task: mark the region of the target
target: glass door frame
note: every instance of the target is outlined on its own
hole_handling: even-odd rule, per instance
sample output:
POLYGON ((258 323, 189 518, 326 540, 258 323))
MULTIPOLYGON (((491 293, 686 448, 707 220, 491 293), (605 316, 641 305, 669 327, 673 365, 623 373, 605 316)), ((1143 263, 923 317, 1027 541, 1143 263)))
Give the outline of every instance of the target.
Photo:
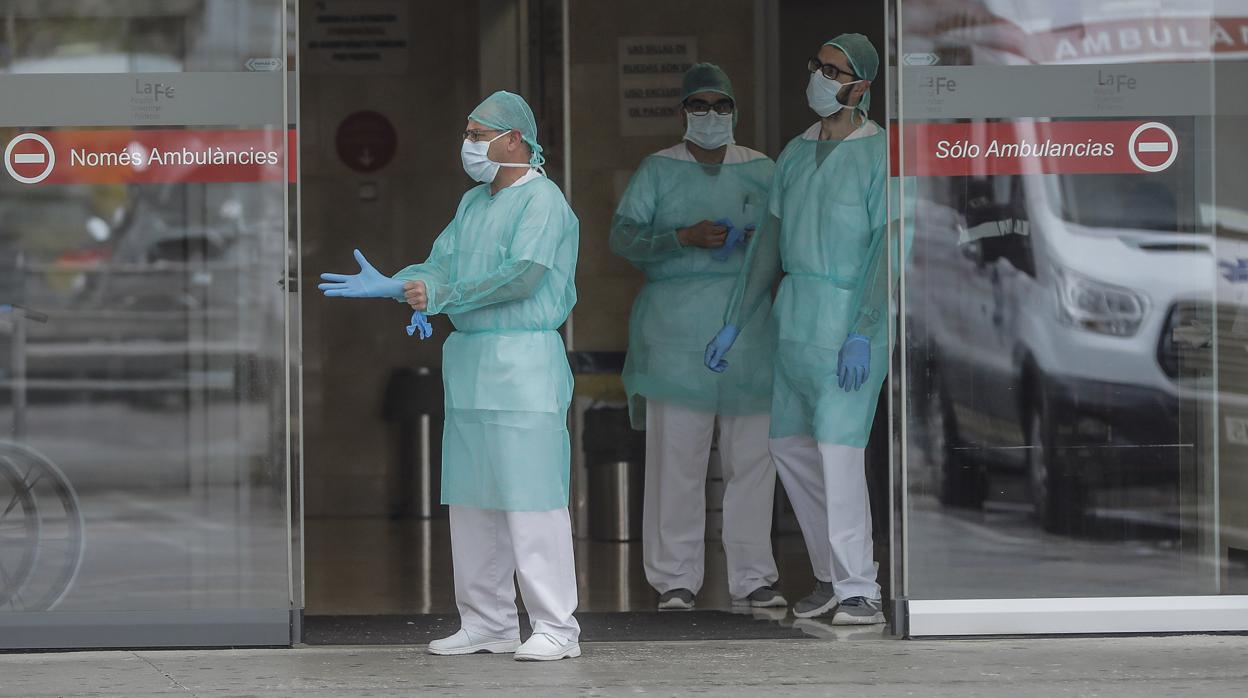
MULTIPOLYGON (((908 399, 911 379, 907 358, 907 273, 903 264, 895 281, 897 322, 890 325, 890 334, 896 330, 888 387, 890 431, 890 531, 894 597, 893 614, 895 635, 907 638, 973 636, 1156 633, 1241 632, 1248 630, 1248 595, 1224 595, 947 599, 913 599, 909 571, 911 543, 909 473, 910 428, 916 425, 908 399)), ((891 79, 888 103, 889 127, 897 129, 893 143, 900 152, 892 157, 897 169, 889 185, 899 187, 900 211, 889 216, 900 218, 890 223, 891 251, 899 251, 901 259, 909 259, 904 237, 906 204, 918 193, 906 188, 906 134, 904 114, 906 60, 899 60, 904 30, 901 7, 907 0, 886 0, 886 34, 890 39, 886 57, 891 79)), ((1207 467, 1217 469, 1221 424, 1214 406, 1214 459, 1207 467)), ((1221 526, 1216 481, 1212 493, 1213 528, 1221 526)), ((1224 554, 1214 535, 1217 559, 1224 554)))
MULTIPOLYGON (((284 608, 277 604, 261 608, 224 607, 178 608, 158 610, 46 610, 0 613, 0 650, 56 649, 290 646, 299 642, 303 600, 302 551, 301 472, 302 434, 299 426, 301 381, 299 310, 299 287, 293 284, 282 303, 283 326, 273 332, 282 338, 280 370, 275 376, 251 377, 255 380, 272 380, 271 390, 280 392, 284 429, 280 459, 276 448, 270 453, 284 470, 283 506, 286 529, 288 605, 284 608)), ((295 48, 297 0, 281 0, 281 54, 279 70, 286 71, 281 94, 285 133, 281 146, 288 159, 281 162, 289 173, 297 173, 297 164, 289 162, 297 153, 297 66, 290 60, 295 48)), ((282 232, 282 246, 294 249, 281 269, 267 269, 256 283, 267 290, 279 283, 285 287, 298 279, 299 242, 297 197, 292 201, 293 187, 284 198, 285 219, 282 232)), ((118 84, 152 76, 149 72, 105 74, 118 84)), ((64 81, 42 89, 57 89, 64 81)), ((50 75, 50 84, 62 76, 50 75)), ((117 92, 124 97, 129 87, 117 92)))

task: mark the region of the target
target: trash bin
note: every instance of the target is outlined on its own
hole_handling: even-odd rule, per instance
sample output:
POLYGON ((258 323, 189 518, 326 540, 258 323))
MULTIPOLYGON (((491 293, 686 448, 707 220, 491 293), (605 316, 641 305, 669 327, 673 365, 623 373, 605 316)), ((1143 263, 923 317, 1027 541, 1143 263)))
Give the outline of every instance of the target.
POLYGON ((439 370, 427 367, 395 369, 388 381, 383 401, 383 418, 393 425, 397 441, 395 470, 397 482, 391 506, 391 518, 413 518, 424 519, 439 518, 446 515, 446 509, 440 506, 441 454, 444 414, 443 387, 439 370))
POLYGON ((631 429, 627 407, 599 406, 586 409, 582 437, 582 445, 588 472, 589 500, 588 513, 591 538, 601 541, 631 541, 641 539, 644 486, 645 433, 631 429))

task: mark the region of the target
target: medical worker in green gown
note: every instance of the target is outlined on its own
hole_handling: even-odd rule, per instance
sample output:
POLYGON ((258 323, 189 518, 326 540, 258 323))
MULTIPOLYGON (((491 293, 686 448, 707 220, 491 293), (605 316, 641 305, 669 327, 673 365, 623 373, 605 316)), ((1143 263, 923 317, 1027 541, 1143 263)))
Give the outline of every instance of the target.
POLYGON ((735 352, 725 361, 728 349, 748 339, 777 278, 781 279, 772 310, 777 346, 771 414, 771 453, 802 530, 817 581, 815 592, 794 605, 795 616, 813 618, 835 610, 835 624, 872 624, 884 622, 875 570, 864 452, 888 364, 887 297, 887 151, 885 130, 865 116, 880 58, 867 38, 858 34, 844 34, 826 43, 809 62, 808 104, 820 119, 786 146, 778 160, 765 219, 751 243, 746 268, 738 282, 722 328, 706 349, 706 364, 714 370, 749 368, 753 359, 735 352))
POLYGON ((623 376, 634 426, 647 430, 647 446, 643 522, 643 561, 647 580, 659 593, 659 608, 692 608, 704 580, 705 499, 708 459, 715 429, 719 427, 718 450, 724 478, 723 535, 730 595, 739 603, 757 606, 787 606, 785 599, 773 588, 778 576, 770 541, 775 471, 767 446, 774 337, 767 330, 767 307, 762 307, 752 318, 735 349, 743 360, 719 375, 702 368, 706 337, 717 331, 745 256, 745 241, 765 206, 775 163, 761 153, 735 144, 733 131, 739 109, 727 74, 711 63, 694 65, 684 76, 681 98, 686 131, 682 142, 645 158, 633 176, 616 212, 610 236, 611 249, 644 272, 646 281, 635 302, 629 323, 629 347, 623 376))
POLYGON ((442 348, 445 401, 442 502, 449 505, 455 591, 462 629, 429 645, 432 654, 514 653, 517 660, 546 660, 580 656, 579 627, 573 616, 578 601, 568 508, 570 447, 566 421, 573 385, 560 328, 576 301, 574 282, 580 225, 559 188, 544 176, 533 113, 521 97, 497 91, 470 113, 460 155, 466 172, 480 184, 464 194, 453 219, 435 241, 427 262, 407 267, 390 279, 380 274, 357 252, 362 271, 356 275, 324 275, 327 295, 389 297, 404 300, 418 311, 447 314, 455 328, 442 348), (520 645, 514 573, 533 627, 532 637, 520 645))

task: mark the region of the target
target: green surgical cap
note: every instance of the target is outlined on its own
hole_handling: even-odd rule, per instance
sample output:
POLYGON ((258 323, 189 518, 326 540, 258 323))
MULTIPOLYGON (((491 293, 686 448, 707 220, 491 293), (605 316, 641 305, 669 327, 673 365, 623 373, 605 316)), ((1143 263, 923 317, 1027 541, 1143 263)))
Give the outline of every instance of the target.
MULTIPOLYGON (((711 63, 699 63, 692 66, 683 76, 682 85, 681 101, 688 99, 691 95, 701 92, 712 92, 725 95, 735 103, 736 99, 730 79, 724 71, 716 65, 711 63)), ((739 119, 739 111, 733 110, 733 124, 736 125, 739 119)))
POLYGON ((698 92, 714 92, 724 95, 736 102, 730 79, 725 72, 716 65, 711 63, 698 63, 690 68, 683 76, 681 98, 682 102, 698 92))
POLYGON ((542 148, 537 140, 535 117, 531 109, 521 96, 505 91, 498 91, 489 96, 471 112, 468 118, 491 128, 508 131, 513 130, 519 131, 524 141, 531 148, 530 166, 539 167, 545 162, 542 148))
MULTIPOLYGON (((844 52, 857 76, 865 80, 874 81, 878 73, 879 63, 879 56, 877 50, 866 36, 858 33, 846 33, 838 36, 828 41, 823 45, 832 45, 844 52)), ((870 101, 870 89, 863 96, 858 108, 865 112, 869 109, 870 101)))

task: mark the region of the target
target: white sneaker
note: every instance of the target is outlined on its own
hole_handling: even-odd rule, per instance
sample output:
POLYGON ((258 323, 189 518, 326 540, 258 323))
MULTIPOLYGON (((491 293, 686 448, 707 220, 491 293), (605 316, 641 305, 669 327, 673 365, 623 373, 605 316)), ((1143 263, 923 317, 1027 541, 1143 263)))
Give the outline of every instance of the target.
POLYGON ((567 658, 576 658, 581 656, 581 651, 578 641, 565 641, 552 635, 544 633, 535 633, 515 652, 514 659, 518 661, 549 661, 567 658))
POLYGON ((480 636, 461 629, 451 636, 430 642, 427 649, 428 653, 435 655, 448 656, 484 653, 498 654, 503 653, 515 653, 521 644, 519 639, 505 639, 480 636))

